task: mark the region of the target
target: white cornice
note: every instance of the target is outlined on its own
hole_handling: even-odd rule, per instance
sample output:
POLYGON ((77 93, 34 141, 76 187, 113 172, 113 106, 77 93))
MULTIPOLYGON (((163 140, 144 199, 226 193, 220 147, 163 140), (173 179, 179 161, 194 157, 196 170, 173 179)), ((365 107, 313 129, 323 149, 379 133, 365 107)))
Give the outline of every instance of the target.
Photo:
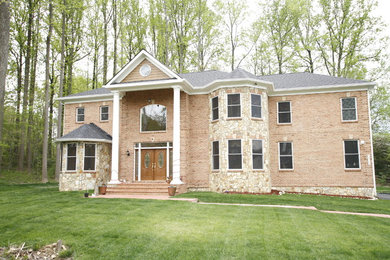
POLYGON ((55 139, 55 142, 93 142, 108 143, 112 143, 112 141, 110 140, 102 139, 84 138, 59 138, 55 139))

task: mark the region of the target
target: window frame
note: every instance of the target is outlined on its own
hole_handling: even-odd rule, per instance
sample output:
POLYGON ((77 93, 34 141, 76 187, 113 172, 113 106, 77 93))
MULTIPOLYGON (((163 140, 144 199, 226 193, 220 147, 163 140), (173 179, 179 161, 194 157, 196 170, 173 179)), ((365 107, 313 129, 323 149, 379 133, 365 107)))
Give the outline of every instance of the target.
POLYGON ((162 104, 149 104, 142 106, 139 110, 139 127, 140 133, 166 133, 168 128, 168 107, 162 104), (143 131, 142 128, 142 109, 147 106, 149 106, 150 105, 160 105, 165 107, 166 109, 166 115, 165 130, 145 131, 143 131))
MULTIPOLYGON (((228 139, 227 142, 227 170, 230 171, 242 171, 243 169, 243 148, 242 139, 228 139), (229 141, 235 141, 238 140, 240 141, 240 147, 241 163, 241 168, 233 169, 230 168, 229 157, 230 153, 229 152, 229 141)), ((234 154, 232 155, 236 155, 238 154, 234 154)))
POLYGON ((83 106, 81 107, 76 107, 76 112, 75 110, 76 116, 76 123, 84 123, 85 121, 85 107, 83 106), (78 112, 80 108, 83 108, 83 113, 84 111, 83 116, 83 121, 78 121, 78 117, 79 113, 78 112))
POLYGON ((107 105, 103 105, 99 107, 100 113, 99 118, 100 116, 100 122, 108 122, 109 120, 109 115, 110 107, 107 105), (103 107, 107 107, 108 111, 107 112, 108 119, 107 120, 103 120, 102 117, 103 112, 102 114, 102 108, 105 108, 103 107))
POLYGON ((261 119, 263 118, 262 107, 262 96, 261 94, 251 93, 250 94, 250 101, 251 99, 250 104, 251 118, 254 119, 261 119), (253 116, 252 109, 253 106, 258 107, 260 107, 260 117, 257 117, 253 116), (260 98, 260 105, 253 105, 252 102, 252 95, 255 96, 259 96, 260 98))
POLYGON ((252 164, 252 170, 257 171, 264 171, 264 140, 262 139, 252 139, 251 142, 251 148, 252 164), (253 156, 255 155, 261 155, 262 157, 262 168, 256 169, 254 167, 254 163, 253 156), (253 153, 253 141, 261 141, 262 151, 262 153, 261 154, 257 153, 253 153))
MULTIPOLYGON (((96 172, 97 158, 97 145, 96 143, 84 143, 83 146, 83 172, 96 172), (90 145, 93 144, 95 147, 95 152, 94 159, 95 157, 94 164, 94 170, 85 170, 85 160, 86 156, 85 154, 86 150, 85 147, 86 145, 90 145)), ((88 158, 92 158, 92 156, 88 156, 88 158)))
POLYGON ((214 96, 216 97, 211 98, 211 121, 218 121, 219 119, 219 96, 214 96), (215 109, 213 106, 213 100, 216 99, 218 104, 217 103, 217 107, 215 109), (214 114, 214 110, 217 110, 217 118, 215 119, 213 118, 214 114))
MULTIPOLYGON (((295 167, 294 162, 294 153, 293 142, 291 141, 280 141, 282 142, 278 142, 278 163, 279 171, 293 171, 295 167), (282 143, 291 143, 291 152, 292 164, 292 168, 285 168, 281 169, 281 165, 280 160, 281 157, 280 152, 280 144, 282 143)), ((285 157, 286 157, 286 155, 282 155, 285 157)))
POLYGON ((340 99, 341 116, 341 121, 344 122, 357 122, 358 120, 358 113, 357 102, 357 98, 355 97, 343 97, 341 98, 340 99), (356 119, 352 120, 344 120, 343 115, 343 99, 354 99, 355 103, 355 115, 356 119))
MULTIPOLYGON (((343 140, 343 150, 344 166, 344 170, 348 171, 361 170, 360 146, 360 140, 358 139, 347 139, 343 140), (355 141, 357 142, 358 152, 359 167, 357 168, 347 168, 346 165, 346 158, 345 145, 345 141, 355 141)), ((352 155, 354 154, 350 154, 348 155, 352 155)))
POLYGON ((77 172, 78 160, 78 155, 77 157, 78 149, 78 144, 74 142, 72 143, 67 143, 66 150, 66 158, 65 162, 66 160, 65 167, 65 172, 77 172), (68 170, 68 149, 69 151, 68 145, 70 145, 71 144, 75 144, 76 148, 76 151, 75 156, 71 156, 76 158, 75 162, 75 170, 68 170))
MULTIPOLYGON (((292 102, 290 101, 279 101, 276 103, 277 107, 277 124, 280 125, 287 125, 292 124, 293 120, 292 113, 292 102), (279 103, 289 103, 290 105, 290 112, 289 110, 290 116, 290 122, 286 123, 280 123, 279 120, 279 103)), ((280 113, 287 113, 283 111, 283 112, 280 113)))
POLYGON ((219 141, 213 141, 212 144, 212 169, 213 171, 220 170, 220 148, 219 141), (218 156, 218 168, 215 168, 214 161, 214 157, 217 156, 218 156), (214 143, 218 143, 218 154, 214 153, 214 143))
MULTIPOLYGON (((241 97, 241 93, 227 93, 226 96, 226 118, 229 119, 241 119, 242 117, 242 106, 241 97), (229 117, 229 106, 228 101, 229 95, 239 95, 239 99, 240 103, 239 102, 240 112, 240 116, 236 117, 229 117)), ((230 106, 232 106, 231 104, 230 106)), ((235 106, 237 106, 236 104, 235 106)))

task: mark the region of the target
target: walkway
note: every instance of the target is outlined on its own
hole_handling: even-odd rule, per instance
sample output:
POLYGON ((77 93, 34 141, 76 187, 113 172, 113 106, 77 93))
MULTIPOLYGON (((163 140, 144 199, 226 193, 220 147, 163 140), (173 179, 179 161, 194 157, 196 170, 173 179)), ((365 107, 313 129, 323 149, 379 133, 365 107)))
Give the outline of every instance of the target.
POLYGON ((351 215, 366 216, 386 218, 390 218, 390 215, 386 214, 367 213, 349 212, 339 211, 319 210, 313 206, 303 206, 281 205, 270 205, 248 204, 224 203, 199 202, 197 198, 178 198, 160 195, 99 195, 89 198, 109 198, 107 199, 116 198, 139 199, 167 200, 180 201, 186 201, 196 203, 203 205, 210 205, 233 206, 256 207, 284 208, 295 209, 300 209, 318 211, 326 213, 339 214, 351 215))

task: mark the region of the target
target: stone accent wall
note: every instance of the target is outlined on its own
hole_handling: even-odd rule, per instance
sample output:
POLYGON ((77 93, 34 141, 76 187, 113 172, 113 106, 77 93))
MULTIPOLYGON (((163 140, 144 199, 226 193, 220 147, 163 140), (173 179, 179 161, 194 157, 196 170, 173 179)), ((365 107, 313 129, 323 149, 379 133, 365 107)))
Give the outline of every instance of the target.
POLYGON ((84 172, 83 167, 84 146, 85 142, 77 142, 77 148, 76 171, 66 171, 66 167, 67 143, 63 143, 62 166, 62 171, 60 175, 59 183, 59 187, 60 191, 68 191, 79 190, 94 189, 96 181, 98 184, 103 183, 107 184, 110 179, 111 165, 111 144, 105 143, 96 143, 97 147, 96 150, 96 168, 94 172, 84 172))
POLYGON ((373 188, 373 173, 371 153, 370 127, 367 96, 367 91, 355 91, 353 92, 346 92, 315 94, 269 97, 271 170, 272 185, 276 190, 280 187, 311 187, 321 190, 325 187, 333 187, 340 191, 339 187, 350 187, 373 188), (344 162, 343 141, 349 139, 364 141, 360 146, 360 159, 361 169, 344 169, 344 162), (293 148, 294 170, 279 170, 278 159, 278 144, 282 141, 293 141, 293 148), (342 122, 340 99, 344 97, 356 97, 357 101, 358 118, 357 122, 342 122), (292 113, 292 123, 287 125, 277 125, 277 101, 291 101, 292 113))
MULTIPOLYGON (((208 98, 219 96, 219 120, 211 122, 211 113, 209 113, 210 126, 209 127, 210 135, 209 142, 219 141, 220 161, 220 170, 212 170, 211 160, 212 154, 212 149, 210 144, 209 153, 210 162, 209 165, 211 174, 210 177, 210 190, 218 192, 230 191, 239 192, 266 193, 270 192, 271 188, 269 148, 268 111, 268 98, 266 93, 262 90, 248 87, 243 87, 239 88, 222 88, 210 94, 208 98), (228 139, 241 139, 241 143, 243 154, 243 166, 241 170, 228 170, 228 139), (251 143, 253 139, 259 139, 263 140, 264 170, 252 170, 252 158, 251 143), (237 119, 231 119, 227 118, 227 93, 241 93, 241 118, 237 119), (251 119, 251 93, 262 95, 262 119, 251 119)), ((211 112, 211 100, 209 106, 211 112)))
POLYGON ((76 129, 82 125, 85 124, 93 123, 111 135, 112 133, 112 101, 103 101, 99 102, 88 102, 69 104, 64 104, 64 129, 63 133, 64 135, 76 129), (109 121, 100 121, 100 106, 109 106, 109 121), (84 107, 85 111, 85 118, 84 122, 78 123, 76 121, 76 107, 84 107))
POLYGON ((351 196, 360 197, 368 197, 373 198, 376 194, 374 188, 362 187, 272 187, 274 188, 271 188, 279 191, 299 193, 321 194, 326 195, 351 196))

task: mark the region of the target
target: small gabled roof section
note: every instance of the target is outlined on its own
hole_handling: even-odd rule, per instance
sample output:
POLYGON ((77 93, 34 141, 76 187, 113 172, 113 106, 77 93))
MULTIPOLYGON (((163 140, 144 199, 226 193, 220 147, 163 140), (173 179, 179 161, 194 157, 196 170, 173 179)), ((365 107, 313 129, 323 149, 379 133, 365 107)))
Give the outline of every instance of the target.
POLYGON ((126 83, 136 82, 143 81, 151 81, 173 79, 181 79, 179 75, 175 73, 167 67, 160 62, 145 50, 142 50, 127 64, 108 82, 104 86, 110 88, 111 86, 126 83), (145 76, 140 74, 140 70, 144 65, 148 65, 151 70, 149 75, 145 76))
POLYGON ((85 124, 65 135, 61 137, 56 139, 56 142, 69 142, 82 141, 101 142, 110 143, 112 142, 112 138, 109 134, 99 127, 94 124, 95 123, 91 123, 89 124, 85 124))

